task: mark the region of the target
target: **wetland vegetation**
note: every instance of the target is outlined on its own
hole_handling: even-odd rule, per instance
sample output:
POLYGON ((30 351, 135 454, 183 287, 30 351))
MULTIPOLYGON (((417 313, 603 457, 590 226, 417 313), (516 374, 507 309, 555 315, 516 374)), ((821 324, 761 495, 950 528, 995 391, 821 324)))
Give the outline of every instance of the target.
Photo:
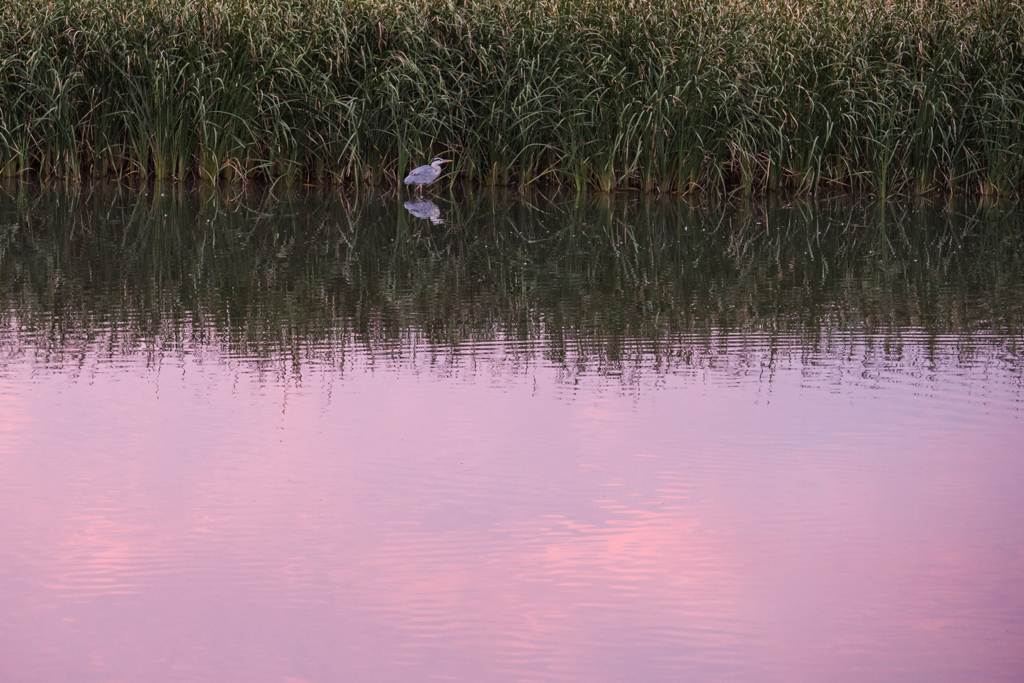
POLYGON ((392 186, 411 168, 438 154, 455 155, 446 181, 485 185, 555 184, 602 190, 629 188, 660 193, 809 192, 824 186, 873 192, 1019 195, 1024 185, 1024 8, 1018 0, 411 0, 10 0, 0 5, 0 172, 4 175, 92 179, 118 177, 392 186))

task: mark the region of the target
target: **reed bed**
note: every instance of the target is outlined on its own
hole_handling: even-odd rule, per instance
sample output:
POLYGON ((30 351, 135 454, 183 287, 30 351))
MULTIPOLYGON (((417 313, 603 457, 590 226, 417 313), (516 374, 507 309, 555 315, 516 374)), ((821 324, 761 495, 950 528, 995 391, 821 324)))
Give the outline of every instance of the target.
POLYGON ((1020 0, 294 0, 8 0, 0 5, 0 174, 81 179, 102 177, 394 185, 408 170, 437 154, 454 155, 446 181, 490 185, 563 184, 583 189, 659 192, 808 192, 827 187, 861 189, 875 194, 939 192, 1018 196, 1024 188, 1024 6, 1020 0))

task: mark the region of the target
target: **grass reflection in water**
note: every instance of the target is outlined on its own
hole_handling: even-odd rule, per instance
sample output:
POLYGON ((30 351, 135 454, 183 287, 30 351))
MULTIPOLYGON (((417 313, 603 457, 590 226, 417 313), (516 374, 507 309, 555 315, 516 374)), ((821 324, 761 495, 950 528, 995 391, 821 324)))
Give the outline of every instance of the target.
POLYGON ((976 339, 1015 364, 1024 327, 1024 214, 1018 204, 967 201, 872 204, 845 199, 709 205, 679 199, 608 195, 587 197, 497 192, 434 197, 444 224, 417 218, 396 194, 343 195, 330 191, 230 192, 170 185, 39 188, 9 183, 0 194, 0 277, 5 355, 29 341, 36 352, 70 359, 90 349, 113 355, 181 351, 203 345, 286 374, 293 363, 338 363, 353 354, 397 364, 413 344, 449 361, 486 343, 503 343, 504 363, 552 362, 570 371, 624 372, 642 358, 655 369, 700 362, 710 351, 743 366, 743 339, 757 338, 761 365, 781 348, 842 355, 853 337, 884 356, 899 355, 906 339, 925 352, 938 339, 952 334, 968 354, 976 339))

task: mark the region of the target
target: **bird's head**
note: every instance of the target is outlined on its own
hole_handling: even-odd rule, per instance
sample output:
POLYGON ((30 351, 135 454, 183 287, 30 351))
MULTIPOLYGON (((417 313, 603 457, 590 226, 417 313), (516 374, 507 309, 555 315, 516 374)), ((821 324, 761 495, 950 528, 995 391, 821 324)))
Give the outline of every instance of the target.
POLYGON ((431 165, 438 165, 438 166, 444 163, 449 163, 452 161, 450 160, 445 159, 438 157, 433 159, 431 165))

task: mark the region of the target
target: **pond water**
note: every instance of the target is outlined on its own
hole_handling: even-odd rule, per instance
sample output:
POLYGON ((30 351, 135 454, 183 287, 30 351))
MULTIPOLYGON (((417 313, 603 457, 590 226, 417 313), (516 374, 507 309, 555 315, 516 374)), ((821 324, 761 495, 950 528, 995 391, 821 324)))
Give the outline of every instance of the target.
POLYGON ((1020 205, 964 201, 873 204, 846 199, 736 204, 630 197, 428 193, 423 202, 375 193, 191 191, 179 186, 48 188, 6 184, 0 193, 0 667, 9 681, 283 681, 1020 681, 1024 668, 1024 216, 1020 205))

